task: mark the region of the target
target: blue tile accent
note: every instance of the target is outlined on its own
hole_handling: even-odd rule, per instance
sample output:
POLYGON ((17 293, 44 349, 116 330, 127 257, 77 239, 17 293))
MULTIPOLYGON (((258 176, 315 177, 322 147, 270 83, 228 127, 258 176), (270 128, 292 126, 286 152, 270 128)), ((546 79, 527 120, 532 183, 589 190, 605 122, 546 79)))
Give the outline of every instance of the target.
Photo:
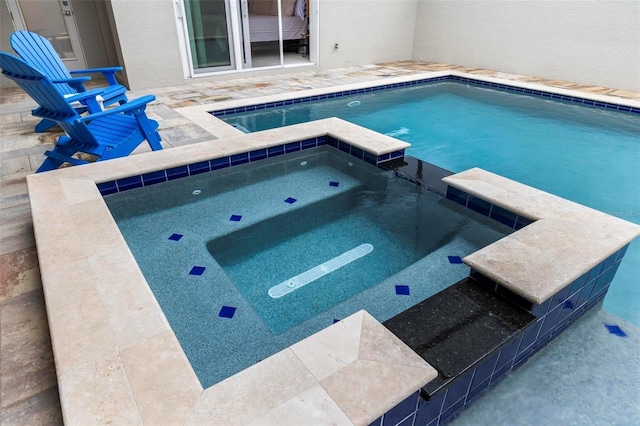
POLYGON ((470 195, 468 200, 467 207, 468 208, 477 212, 485 216, 489 216, 491 208, 491 203, 480 198, 470 195))
POLYGON ((410 415, 415 412, 417 407, 418 401, 418 392, 415 392, 384 414, 382 422, 382 426, 395 426, 405 419, 410 415))
POLYGON ((469 196, 467 193, 452 186, 448 186, 446 193, 446 198, 459 204, 466 207, 469 196))
POLYGON ((194 275, 199 276, 203 275, 203 274, 206 269, 205 267, 199 266, 193 266, 189 273, 190 275, 194 275))
POLYGON ((531 311, 534 305, 529 301, 523 297, 515 293, 509 289, 500 285, 496 285, 496 292, 512 302, 513 303, 527 310, 531 311))
POLYGON ((219 313, 219 317, 229 318, 233 318, 235 314, 237 308, 236 307, 226 306, 222 306, 222 307, 219 313))
POLYGON ((473 377, 470 389, 473 389, 480 385, 484 382, 489 379, 493 372, 497 361, 499 356, 499 352, 486 359, 483 362, 475 368, 473 377))
POLYGON ((242 219, 242 215, 231 215, 230 219, 228 220, 238 222, 242 219))
POLYGON ((200 162, 188 165, 189 173, 190 177, 191 176, 207 172, 211 171, 210 170, 210 166, 209 161, 203 161, 205 162, 200 162))
POLYGON ((515 227, 517 216, 518 215, 501 207, 493 205, 489 217, 511 228, 515 227))
POLYGON ((519 349, 518 347, 517 356, 531 349, 533 345, 537 338, 544 321, 540 318, 535 324, 527 329, 524 333, 520 342, 519 349))
POLYGON ((351 155, 361 160, 365 159, 364 158, 364 153, 365 151, 361 149, 354 146, 352 146, 351 149, 351 155))
POLYGON ((627 335, 618 325, 612 324, 604 324, 604 325, 609 332, 610 333, 616 335, 620 337, 627 337, 627 335))
POLYGON ((533 221, 529 219, 522 216, 518 215, 516 221, 515 229, 518 230, 532 223, 533 221))
POLYGON ((119 191, 124 191, 141 187, 143 186, 142 177, 139 175, 116 180, 116 184, 119 191))
POLYGON ((168 237, 169 240, 175 241, 179 241, 183 236, 184 235, 180 234, 175 233, 168 237))
POLYGON ((520 334, 516 336, 500 350, 499 357, 494 370, 498 371, 504 367, 510 365, 514 359, 516 355, 518 349, 523 336, 524 335, 520 334))
POLYGON ((455 405, 461 398, 464 402, 464 398, 467 394, 472 380, 472 372, 467 372, 463 377, 458 379, 453 383, 447 386, 447 390, 445 400, 443 406, 443 412, 455 405))
POLYGON ((231 156, 231 165, 234 166, 246 163, 250 162, 249 161, 249 153, 239 153, 241 154, 236 154, 231 156))
POLYGON ((587 281, 588 273, 586 273, 581 276, 572 282, 571 287, 569 293, 571 295, 577 292, 583 288, 587 281))
POLYGON ((425 401, 424 399, 420 398, 419 403, 419 407, 417 415, 415 420, 416 424, 424 425, 429 424, 440 416, 446 394, 446 391, 443 390, 434 395, 429 401, 425 401))
POLYGON ((270 147, 267 149, 268 155, 269 158, 282 155, 284 154, 284 146, 282 145, 277 145, 279 146, 270 147))
POLYGON ((119 192, 116 184, 115 181, 108 181, 110 182, 106 182, 97 184, 97 187, 101 194, 103 196, 119 192))
POLYGON ((532 307, 531 312, 534 315, 539 318, 547 314, 548 311, 552 301, 551 297, 544 302, 538 305, 534 304, 532 307))
POLYGON ((329 136, 327 138, 327 143, 331 146, 337 148, 338 148, 339 140, 333 137, 329 136))
POLYGON ((562 307, 559 306, 552 310, 545 316, 543 325, 540 331, 539 335, 539 339, 545 336, 550 333, 557 323, 562 307))
POLYGON ((305 149, 316 147, 317 141, 316 143, 316 139, 310 139, 302 141, 302 147, 303 151, 305 149))
POLYGON ((550 311, 554 309, 565 301, 570 294, 571 284, 569 284, 559 291, 559 292, 552 296, 552 300, 549 309, 550 311))
POLYGON ((377 165, 378 159, 378 157, 377 156, 366 151, 365 150, 363 160, 368 163, 373 165, 377 165))
POLYGON ((462 264, 462 258, 459 256, 447 256, 450 264, 462 264))
POLYGON ((338 143, 338 149, 348 154, 350 154, 351 150, 351 145, 343 141, 339 140, 338 143))
POLYGON ((165 182, 167 179, 165 170, 159 170, 161 171, 152 172, 144 174, 142 176, 143 185, 146 186, 152 185, 158 183, 165 182))
POLYGON ((289 197, 283 201, 287 202, 285 203, 291 204, 295 203, 297 200, 297 199, 290 197, 289 197))
POLYGON ((301 150, 301 142, 293 142, 285 145, 285 153, 289 153, 296 152, 301 150))
POLYGON ((210 167, 211 171, 217 170, 229 167, 231 166, 230 159, 230 157, 226 156, 228 157, 223 157, 215 159, 210 160, 210 167))
POLYGON ((563 302, 560 306, 560 314, 558 318, 558 322, 564 321, 574 310, 578 308, 578 303, 579 293, 575 293, 563 302))
POLYGON ((478 384, 475 388, 471 389, 467 397, 467 404, 474 400, 481 392, 488 388, 490 383, 490 379, 486 379, 485 381, 478 384))
POLYGON ((265 148, 266 149, 262 149, 251 151, 249 154, 249 160, 251 161, 255 161, 267 158, 267 149, 265 148))
POLYGON ((456 403, 441 414, 440 419, 440 424, 444 424, 445 420, 446 421, 459 410, 464 406, 465 401, 464 397, 463 399, 461 399, 456 403))
POLYGON ((396 295, 410 295, 410 290, 409 286, 405 285, 396 285, 395 288, 396 295))
POLYGON ((379 417, 379 418, 373 421, 369 426, 381 426, 382 422, 382 417, 379 417))
POLYGON ((600 273, 605 263, 605 261, 603 261, 591 269, 588 276, 587 281, 588 282, 597 277, 600 273))
POLYGON ((168 181, 172 180, 185 177, 189 175, 189 171, 187 166, 181 166, 172 168, 166 170, 168 181))
POLYGON ((334 318, 333 320, 333 324, 334 324, 340 321, 340 319, 338 319, 334 318))
POLYGON ((337 187, 339 186, 339 182, 335 181, 332 181, 328 184, 333 187, 337 187))

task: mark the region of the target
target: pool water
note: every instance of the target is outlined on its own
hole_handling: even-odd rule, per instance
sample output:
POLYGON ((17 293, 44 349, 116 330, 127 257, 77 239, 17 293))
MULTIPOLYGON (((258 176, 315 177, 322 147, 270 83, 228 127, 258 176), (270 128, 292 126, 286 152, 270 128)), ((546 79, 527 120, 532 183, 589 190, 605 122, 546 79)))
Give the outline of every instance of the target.
MULTIPOLYGON (((640 119, 638 115, 590 107, 533 96, 509 93, 483 87, 453 82, 445 82, 383 91, 291 106, 221 117, 229 123, 250 131, 254 131, 334 116, 411 143, 406 153, 454 172, 479 167, 635 223, 640 224, 640 154, 640 119)), ((605 300, 604 308, 640 327, 640 288, 637 284, 640 273, 640 242, 633 242, 605 300)))
POLYGON ((469 275, 469 267, 449 260, 449 256, 465 256, 513 232, 509 228, 337 150, 326 146, 105 196, 105 200, 133 254, 204 388, 209 387, 339 320, 363 308, 382 322, 469 275), (270 288, 324 264, 327 270, 307 283, 277 298, 270 296, 270 288), (363 245, 372 247, 333 270, 327 263, 363 245))

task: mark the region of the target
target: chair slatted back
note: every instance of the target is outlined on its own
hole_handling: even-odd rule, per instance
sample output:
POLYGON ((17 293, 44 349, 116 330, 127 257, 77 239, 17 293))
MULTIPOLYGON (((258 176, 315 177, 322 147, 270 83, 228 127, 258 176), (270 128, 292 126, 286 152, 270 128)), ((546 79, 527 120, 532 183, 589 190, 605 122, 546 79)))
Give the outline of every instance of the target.
POLYGON ((85 146, 98 146, 97 142, 85 123, 76 120, 81 116, 71 107, 58 87, 47 77, 21 59, 4 52, 0 52, 0 66, 3 74, 17 84, 41 106, 34 111, 34 115, 56 121, 70 137, 85 146))
MULTIPOLYGON (((28 63, 48 76, 53 80, 66 79, 73 78, 50 42, 44 37, 36 33, 22 30, 14 32, 10 38, 10 42, 13 49, 28 63)), ((77 92, 72 87, 64 83, 58 83, 57 85, 60 91, 64 94, 74 94, 77 92)))

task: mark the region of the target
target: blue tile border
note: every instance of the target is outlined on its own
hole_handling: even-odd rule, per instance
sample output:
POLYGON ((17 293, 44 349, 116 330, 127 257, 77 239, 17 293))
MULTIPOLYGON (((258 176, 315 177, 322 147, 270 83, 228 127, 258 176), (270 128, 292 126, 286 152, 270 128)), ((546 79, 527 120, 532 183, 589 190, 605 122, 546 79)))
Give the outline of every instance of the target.
POLYGON ((103 196, 173 180, 252 162, 326 145, 332 146, 358 159, 374 165, 390 159, 404 158, 404 149, 378 156, 362 149, 354 146, 345 141, 327 136, 321 136, 314 138, 307 139, 270 147, 213 159, 129 177, 97 184, 98 189, 103 196))
POLYGON ((381 91, 403 87, 415 86, 448 81, 486 87, 526 95, 541 97, 566 102, 576 103, 592 107, 635 114, 640 114, 640 108, 625 106, 611 103, 596 101, 577 96, 562 95, 546 91, 529 89, 515 86, 452 75, 435 77, 399 83, 387 84, 361 89, 356 89, 275 102, 256 104, 248 106, 211 111, 209 113, 217 117, 272 108, 279 108, 292 105, 337 98, 352 95, 381 91))
POLYGON ((446 198, 457 203, 464 207, 475 211, 483 215, 499 222, 514 230, 518 230, 532 223, 532 220, 501 207, 452 186, 448 185, 445 195, 446 198))

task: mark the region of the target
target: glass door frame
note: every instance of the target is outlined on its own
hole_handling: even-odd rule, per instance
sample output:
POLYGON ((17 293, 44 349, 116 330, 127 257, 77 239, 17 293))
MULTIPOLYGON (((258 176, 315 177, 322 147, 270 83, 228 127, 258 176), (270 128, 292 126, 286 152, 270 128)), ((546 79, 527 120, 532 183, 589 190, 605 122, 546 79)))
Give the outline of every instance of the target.
POLYGON ((248 0, 224 0, 227 7, 227 19, 232 19, 228 23, 230 38, 230 50, 235 59, 235 66, 223 67, 213 67, 196 70, 193 65, 192 56, 189 39, 189 34, 186 19, 184 0, 174 0, 174 6, 184 77, 188 79, 192 78, 212 76, 261 70, 269 70, 317 65, 318 61, 318 30, 319 0, 309 0, 308 20, 308 36, 309 40, 308 49, 309 63, 284 65, 284 41, 282 35, 282 15, 278 14, 279 44, 280 59, 278 64, 256 68, 251 67, 250 40, 245 36, 248 32, 246 24, 248 20, 248 0), (249 55, 244 55, 245 50, 249 50, 249 55))

